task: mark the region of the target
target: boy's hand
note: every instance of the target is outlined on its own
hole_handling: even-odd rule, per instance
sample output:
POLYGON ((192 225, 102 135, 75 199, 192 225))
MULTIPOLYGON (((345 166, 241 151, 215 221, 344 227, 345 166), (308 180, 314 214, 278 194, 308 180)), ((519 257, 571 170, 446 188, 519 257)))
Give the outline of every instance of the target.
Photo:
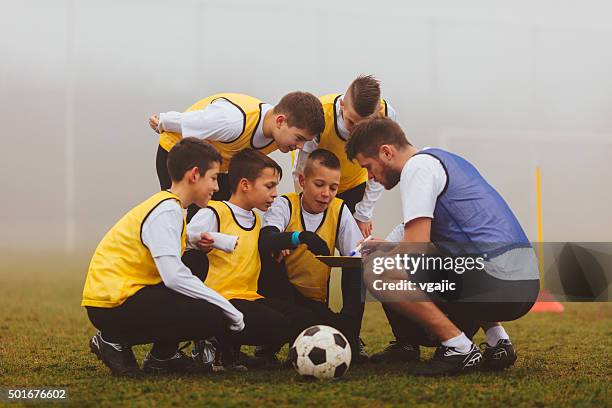
POLYGON ((160 125, 159 115, 155 114, 149 117, 149 125, 155 132, 160 133, 159 125, 160 125))
POLYGON ((200 239, 196 244, 197 247, 201 250, 206 253, 210 252, 213 248, 214 240, 212 236, 209 233, 205 232, 200 235, 200 239))
POLYGON ((312 232, 308 231, 304 231, 299 234, 299 242, 307 245, 308 249, 315 255, 320 255, 329 256, 330 254, 327 243, 316 234, 312 232))
POLYGON ((291 251, 289 249, 285 249, 280 251, 279 252, 274 254, 274 258, 277 263, 281 263, 284 259, 286 257, 290 254, 291 251))
POLYGON ((356 221, 356 222, 363 236, 366 237, 370 236, 372 231, 372 222, 370 221, 365 222, 357 220, 356 221))

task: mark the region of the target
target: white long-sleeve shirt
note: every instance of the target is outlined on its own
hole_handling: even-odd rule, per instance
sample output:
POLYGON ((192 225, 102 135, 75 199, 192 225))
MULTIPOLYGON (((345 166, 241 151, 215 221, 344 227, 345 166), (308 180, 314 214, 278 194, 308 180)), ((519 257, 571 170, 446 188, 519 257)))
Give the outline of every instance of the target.
MULTIPOLYGON (((356 220, 364 222, 370 221, 373 215, 375 205, 384 190, 384 186, 372 179, 367 181, 364 195, 361 201, 356 204, 355 211, 353 215, 356 220)), ((310 141, 305 143, 303 149, 298 150, 298 155, 293 168, 292 174, 294 178, 294 184, 298 187, 298 175, 302 172, 309 154, 313 151, 318 148, 319 139, 318 137, 310 141)), ((348 140, 350 133, 346 128, 343 117, 340 113, 340 102, 344 95, 342 95, 336 102, 336 112, 338 112, 336 119, 337 127, 340 137, 345 140, 348 140)), ((390 119, 397 121, 397 116, 396 112, 391 105, 387 103, 387 114, 390 119)))
POLYGON ((175 200, 166 200, 160 204, 149 214, 142 227, 142 241, 150 251, 165 286, 183 295, 204 300, 221 308, 230 323, 229 328, 233 331, 241 331, 244 327, 243 314, 221 295, 207 286, 191 272, 181 260, 181 250, 180 243, 183 224, 183 210, 175 200))
MULTIPOLYGON (((217 99, 203 109, 187 112, 180 112, 172 111, 159 114, 160 120, 158 130, 172 132, 182 134, 183 137, 196 137, 212 141, 230 142, 239 137, 243 131, 244 120, 244 116, 240 109, 225 99, 217 99)), ((263 120, 260 121, 253 137, 253 145, 256 147, 264 147, 270 143, 270 139, 264 137, 263 130, 263 120)), ((273 106, 269 104, 263 104, 261 110, 262 119, 273 106)))
MULTIPOLYGON (((200 239, 200 235, 205 232, 215 232, 219 231, 219 225, 215 213, 209 208, 202 208, 196 212, 190 221, 187 226, 187 234, 188 240, 187 247, 193 249, 197 248, 197 243, 200 239)), ((236 218, 237 223, 244 228, 251 229, 256 221, 254 213, 250 210, 246 210, 228 201, 224 201, 231 209, 236 218)), ((241 245, 239 240, 237 245, 241 245)))

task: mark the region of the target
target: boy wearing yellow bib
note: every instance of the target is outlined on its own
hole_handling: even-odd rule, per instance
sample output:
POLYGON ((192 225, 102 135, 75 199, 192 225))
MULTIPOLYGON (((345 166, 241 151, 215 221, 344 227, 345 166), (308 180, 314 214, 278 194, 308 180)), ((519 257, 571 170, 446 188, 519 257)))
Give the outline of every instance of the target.
POLYGON ((299 190, 298 181, 298 175, 303 172, 304 165, 309 154, 317 148, 327 149, 337 156, 341 164, 341 177, 338 189, 338 197, 344 200, 356 220, 359 227, 365 237, 371 234, 372 225, 371 221, 375 204, 384 190, 380 184, 372 180, 368 180, 367 171, 360 166, 354 161, 348 160, 345 151, 345 147, 353 128, 360 122, 369 117, 388 117, 396 121, 396 113, 386 100, 381 99, 380 82, 372 76, 358 76, 349 86, 345 94, 340 93, 324 95, 319 98, 323 107, 325 118, 325 129, 313 140, 306 143, 299 151, 293 174, 297 190, 299 190))
MULTIPOLYGON (((337 197, 343 200, 354 217, 364 237, 371 235, 373 211, 376 203, 385 188, 377 181, 368 179, 366 170, 353 161, 348 159, 345 152, 345 147, 353 129, 359 122, 371 117, 388 117, 396 122, 396 113, 392 106, 385 100, 381 98, 380 83, 374 76, 368 75, 357 77, 349 86, 345 94, 340 93, 324 95, 319 98, 323 107, 325 118, 325 129, 318 137, 307 143, 299 151, 293 174, 296 186, 296 191, 300 190, 298 178, 303 169, 309 154, 317 148, 327 149, 337 156, 341 164, 341 176, 337 197)), ((352 287, 361 285, 361 277, 356 274, 342 273, 342 285, 352 287)), ((362 343, 360 342, 361 351, 360 355, 362 359, 368 358, 362 343)), ((357 299, 351 299, 349 304, 357 304, 357 299)), ((348 295, 352 296, 355 292, 349 291, 348 295)))
POLYGON ((193 203, 204 207, 218 187, 216 178, 221 160, 220 154, 207 142, 193 138, 185 138, 175 145, 168 155, 168 168, 172 182, 170 188, 155 194, 131 210, 112 227, 97 247, 91 261, 83 291, 82 306, 86 307, 89 319, 99 331, 90 341, 90 349, 116 375, 138 375, 140 370, 130 346, 138 344, 153 343, 153 347, 143 363, 143 370, 149 373, 192 372, 197 369, 193 361, 178 349, 178 342, 222 335, 229 331, 241 331, 244 327, 243 315, 222 296, 198 280, 181 261, 181 255, 185 248, 186 232, 183 208, 193 203))
MULTIPOLYGON (((340 161, 332 152, 319 148, 311 153, 306 162, 304 172, 299 178, 303 193, 290 193, 277 198, 272 206, 264 215, 264 227, 261 233, 259 244, 263 255, 291 248, 290 254, 286 256, 276 276, 268 277, 276 282, 265 281, 273 296, 291 300, 297 305, 311 310, 317 319, 317 323, 330 325, 343 332, 349 341, 353 352, 353 361, 360 361, 359 331, 363 308, 361 300, 360 268, 344 268, 343 274, 354 274, 358 279, 348 280, 358 283, 352 286, 343 285, 343 310, 338 314, 328 308, 329 283, 331 268, 314 257, 320 254, 327 255, 338 249, 341 255, 350 256, 352 251, 363 238, 355 221, 343 200, 336 197, 340 180, 340 161), (290 285, 282 285, 288 279, 290 285), (351 300, 358 304, 350 305, 351 300)), ((273 270, 266 267, 266 273, 273 270)))
POLYGON ((323 110, 319 101, 314 95, 304 92, 291 92, 283 97, 276 106, 265 103, 255 97, 233 93, 220 93, 205 98, 192 105, 184 112, 167 112, 152 116, 149 120, 150 126, 160 134, 159 148, 157 154, 157 172, 162 190, 168 187, 169 181, 165 164, 165 157, 170 148, 182 137, 196 137, 208 140, 220 151, 223 159, 219 176, 219 190, 214 196, 214 200, 228 200, 231 194, 228 184, 227 173, 230 160, 238 152, 246 148, 252 148, 267 155, 278 149, 284 153, 303 147, 304 143, 312 139, 324 129, 323 110))
MULTIPOLYGON (((244 315, 245 328, 242 332, 233 334, 228 344, 221 344, 224 355, 223 364, 232 368, 237 368, 238 353, 241 345, 282 344, 295 338, 300 332, 314 323, 314 318, 309 311, 277 299, 266 298, 259 293, 258 284, 261 268, 258 245, 261 222, 259 217, 252 209, 266 211, 277 196, 277 188, 282 170, 276 162, 262 153, 252 149, 246 149, 234 155, 230 163, 228 176, 232 194, 228 201, 211 201, 207 207, 198 211, 187 226, 190 247, 201 249, 208 252, 208 270, 196 274, 204 279, 205 284, 218 292, 223 296, 244 315), (210 233, 217 233, 237 237, 237 243, 234 247, 224 250, 203 246, 199 237, 210 233)), ((203 262, 200 267, 206 268, 203 262)))

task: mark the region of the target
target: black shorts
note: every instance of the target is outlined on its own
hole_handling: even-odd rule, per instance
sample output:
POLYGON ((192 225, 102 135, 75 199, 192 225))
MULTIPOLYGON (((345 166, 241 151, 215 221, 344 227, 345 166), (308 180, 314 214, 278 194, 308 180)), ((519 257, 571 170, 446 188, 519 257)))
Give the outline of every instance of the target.
MULTIPOLYGON (((539 290, 539 280, 521 280, 513 281, 497 279, 491 276, 484 271, 472 271, 459 275, 452 271, 447 274, 438 273, 435 280, 441 280, 445 279, 456 284, 458 288, 456 292, 427 294, 430 298, 454 324, 470 338, 475 334, 484 322, 496 322, 513 321, 523 316, 531 309, 537 298, 539 290)), ((437 345, 437 340, 433 339, 427 332, 409 317, 399 313, 393 307, 393 303, 383 303, 383 308, 397 340, 410 343, 433 346, 437 345)), ((416 280, 433 282, 432 277, 422 278, 416 280)))
POLYGON ((440 271, 418 271, 413 277, 416 282, 431 284, 445 282, 453 285, 454 290, 436 291, 428 295, 435 303, 446 302, 468 302, 495 303, 504 302, 509 303, 532 302, 537 298, 539 291, 539 280, 504 280, 491 276, 485 269, 467 271, 460 274, 452 270, 440 271))
POLYGON ((112 342, 131 345, 162 342, 176 343, 183 341, 203 339, 213 336, 222 336, 229 332, 225 316, 221 308, 201 299, 196 299, 179 293, 168 288, 161 283, 156 285, 146 286, 139 290, 120 305, 112 308, 86 307, 89 318, 93 325, 103 333, 105 339, 112 342))

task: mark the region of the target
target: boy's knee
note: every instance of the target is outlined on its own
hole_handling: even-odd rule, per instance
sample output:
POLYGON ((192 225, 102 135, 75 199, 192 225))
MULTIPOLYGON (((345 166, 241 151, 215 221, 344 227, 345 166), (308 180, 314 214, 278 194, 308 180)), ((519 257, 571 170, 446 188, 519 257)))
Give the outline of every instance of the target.
POLYGON ((209 332, 213 335, 227 330, 229 323, 222 310, 222 309, 206 301, 201 300, 190 314, 189 319, 191 323, 200 327, 209 332))
POLYGON ((281 313, 274 313, 269 316, 267 320, 268 320, 268 327, 272 330, 276 330, 280 331, 285 332, 289 330, 291 318, 281 313))
POLYGON ((286 319, 291 327, 300 328, 300 331, 317 323, 317 314, 308 308, 301 306, 292 306, 290 310, 285 313, 286 319))
POLYGON ((206 279, 209 267, 209 263, 208 258, 202 251, 196 250, 189 250, 184 253, 182 257, 183 263, 191 270, 192 274, 199 278, 199 279, 203 281, 206 279))
POLYGON ((316 314, 312 311, 305 308, 300 308, 299 312, 298 313, 298 320, 302 329, 312 326, 318 323, 316 314))

